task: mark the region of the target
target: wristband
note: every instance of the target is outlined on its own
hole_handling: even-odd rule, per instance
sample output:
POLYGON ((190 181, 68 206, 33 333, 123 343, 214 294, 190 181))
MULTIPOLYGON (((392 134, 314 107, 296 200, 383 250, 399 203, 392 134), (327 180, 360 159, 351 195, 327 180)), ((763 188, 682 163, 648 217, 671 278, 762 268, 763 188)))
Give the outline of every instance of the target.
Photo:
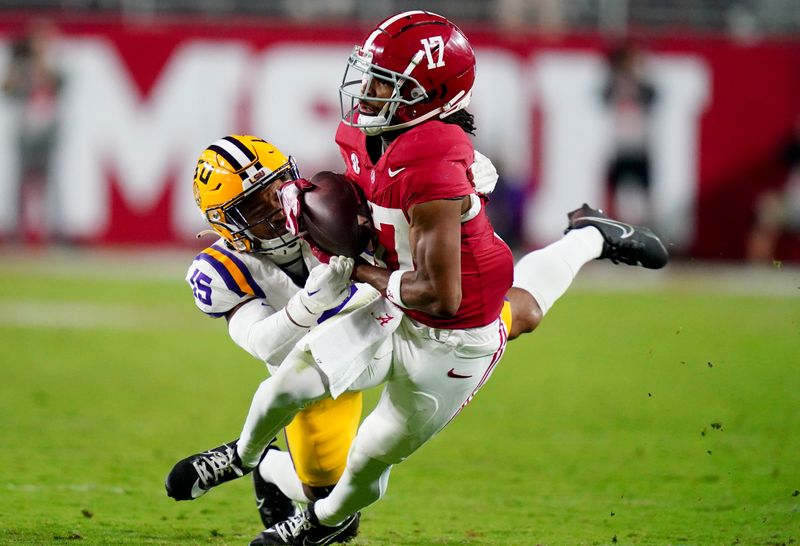
POLYGON ((404 273, 411 270, 397 270, 392 272, 387 283, 386 294, 386 299, 402 308, 409 308, 402 300, 401 295, 401 280, 404 273))

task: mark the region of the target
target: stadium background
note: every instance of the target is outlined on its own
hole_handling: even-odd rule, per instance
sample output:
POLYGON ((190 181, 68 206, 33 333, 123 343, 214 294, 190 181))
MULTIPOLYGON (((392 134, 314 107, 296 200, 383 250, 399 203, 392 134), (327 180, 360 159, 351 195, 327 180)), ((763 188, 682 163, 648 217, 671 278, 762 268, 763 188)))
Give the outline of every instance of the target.
MULTIPOLYGON (((782 184, 787 172, 780 154, 800 115, 800 22, 796 2, 713 1, 689 3, 496 0, 430 3, 428 7, 453 17, 467 31, 478 53, 478 76, 472 108, 478 119, 477 148, 496 161, 504 177, 491 210, 501 233, 519 250, 553 241, 563 227, 564 213, 583 201, 603 205, 610 122, 600 98, 608 51, 625 38, 647 50, 648 72, 659 95, 652 114, 652 171, 653 225, 678 256, 720 260, 742 260, 759 192, 782 184)), ((305 173, 338 168, 340 160, 331 138, 339 117, 338 87, 347 53, 378 18, 409 6, 404 2, 177 2, 51 2, 0 2, 0 73, 9 61, 9 46, 33 16, 49 16, 60 32, 54 50, 65 81, 60 100, 61 129, 52 162, 49 213, 50 230, 63 242, 83 244, 190 245, 203 223, 193 206, 188 181, 198 150, 222 134, 254 131, 294 154, 305 173)), ((19 168, 14 139, 13 104, 6 96, 0 102, 0 169, 7 183, 0 185, 0 232, 9 236, 20 222, 14 180, 19 168)), ((777 253, 781 260, 800 259, 797 237, 784 237, 777 253)), ((36 241, 43 224, 36 211, 23 216, 28 240, 36 241)))

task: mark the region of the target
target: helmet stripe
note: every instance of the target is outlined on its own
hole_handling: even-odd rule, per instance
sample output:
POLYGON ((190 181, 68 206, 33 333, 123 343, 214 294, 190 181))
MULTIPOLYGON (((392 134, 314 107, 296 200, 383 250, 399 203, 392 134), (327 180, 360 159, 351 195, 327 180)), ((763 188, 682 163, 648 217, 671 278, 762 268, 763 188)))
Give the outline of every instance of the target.
POLYGON ((419 10, 413 10, 398 14, 390 18, 385 21, 376 29, 372 32, 365 42, 363 48, 368 50, 372 45, 373 40, 390 25, 402 18, 410 15, 421 14, 426 12, 419 10))
POLYGON ((254 161, 255 157, 251 151, 246 148, 246 146, 240 144, 237 140, 230 137, 226 137, 216 141, 207 148, 216 152, 222 156, 233 168, 237 172, 254 161))
POLYGON ((400 13, 388 19, 382 23, 379 27, 381 29, 385 29, 396 21, 405 17, 418 14, 423 14, 427 12, 420 10, 411 10, 404 12, 400 13))
POLYGON ((256 157, 251 150, 238 139, 231 136, 227 136, 222 139, 223 140, 230 142, 236 146, 247 158, 248 161, 244 164, 248 164, 256 159, 256 157))
POLYGON ((208 149, 215 152, 223 157, 231 166, 235 171, 239 171, 243 166, 241 162, 233 155, 231 153, 229 149, 232 146, 224 147, 219 144, 226 141, 218 141, 209 146, 208 149))
MULTIPOLYGON (((402 74, 404 76, 408 76, 412 71, 420 62, 424 54, 424 50, 419 50, 413 57, 408 65, 402 74)), ((421 88, 421 85, 418 84, 418 87, 421 88)), ((424 89, 422 89, 422 90, 424 94, 424 89)))

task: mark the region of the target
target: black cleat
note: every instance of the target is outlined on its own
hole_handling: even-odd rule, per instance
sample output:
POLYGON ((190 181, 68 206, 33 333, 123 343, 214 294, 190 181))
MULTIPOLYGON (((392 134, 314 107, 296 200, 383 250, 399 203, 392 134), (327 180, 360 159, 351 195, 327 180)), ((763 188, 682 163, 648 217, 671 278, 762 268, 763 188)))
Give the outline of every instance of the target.
POLYGON ((327 545, 337 543, 345 543, 355 538, 358 532, 360 513, 353 514, 340 524, 336 526, 330 527, 320 524, 313 510, 314 503, 310 503, 307 509, 288 519, 280 522, 265 530, 249 544, 253 546, 276 545, 295 545, 299 546, 314 545, 327 545))
POLYGON ((564 233, 591 225, 599 230, 604 240, 603 251, 598 259, 610 259, 614 264, 623 263, 629 265, 637 265, 651 269, 658 269, 664 267, 669 259, 668 253, 662 242, 649 228, 636 226, 609 218, 602 210, 590 208, 586 203, 580 208, 568 213, 568 226, 564 233))
MULTIPOLYGON (((295 515, 295 507, 292 501, 285 495, 281 491, 275 484, 267 482, 261 477, 260 473, 257 469, 252 473, 256 500, 256 503, 260 518, 265 528, 269 528, 277 523, 287 519, 295 515)), ((277 446, 271 445, 266 450, 274 449, 277 450, 277 446)))
POLYGON ((251 472, 253 468, 247 468, 243 466, 236 450, 238 439, 231 442, 204 452, 190 456, 176 463, 166 478, 165 484, 168 496, 177 500, 193 500, 204 494, 211 488, 220 484, 243 476, 251 472))

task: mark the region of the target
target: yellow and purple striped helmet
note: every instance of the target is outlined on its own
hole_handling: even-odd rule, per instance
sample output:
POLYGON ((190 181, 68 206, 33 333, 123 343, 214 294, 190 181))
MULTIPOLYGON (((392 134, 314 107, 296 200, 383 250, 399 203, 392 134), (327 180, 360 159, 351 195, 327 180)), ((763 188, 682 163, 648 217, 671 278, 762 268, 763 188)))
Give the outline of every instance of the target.
POLYGON ((233 249, 244 252, 256 252, 274 255, 285 255, 298 251, 299 239, 285 229, 285 218, 277 200, 277 190, 283 182, 299 178, 299 172, 293 159, 284 155, 269 142, 253 136, 229 135, 214 142, 201 153, 193 177, 193 191, 196 203, 210 225, 233 249))

